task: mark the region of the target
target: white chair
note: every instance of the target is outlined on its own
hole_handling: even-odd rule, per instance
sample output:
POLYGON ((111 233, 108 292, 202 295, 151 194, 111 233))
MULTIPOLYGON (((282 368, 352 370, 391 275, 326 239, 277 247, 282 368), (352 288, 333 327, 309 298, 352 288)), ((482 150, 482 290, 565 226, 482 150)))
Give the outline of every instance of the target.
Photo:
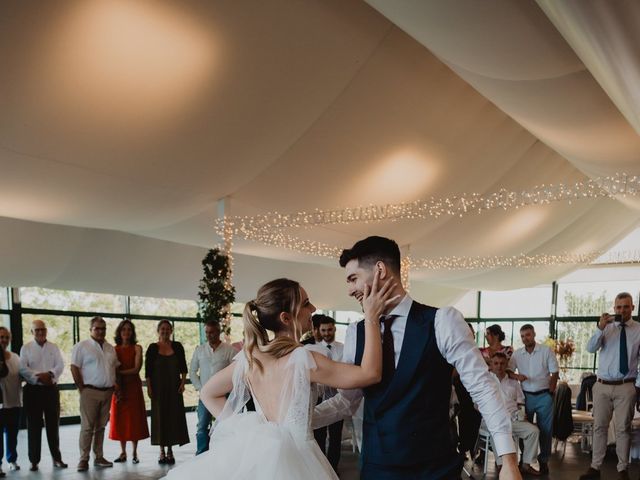
POLYGON ((491 436, 483 420, 480 427, 477 441, 475 450, 478 452, 484 452, 483 471, 483 478, 487 474, 489 458, 489 452, 493 452, 491 436))
MULTIPOLYGON (((573 427, 573 431, 569 438, 579 438, 582 453, 590 453, 592 449, 593 431, 593 417, 591 412, 574 410, 572 411, 573 427)), ((568 440, 563 442, 561 457, 563 459, 567 448, 565 447, 568 440)), ((558 440, 554 440, 555 444, 554 450, 558 452, 558 440)))

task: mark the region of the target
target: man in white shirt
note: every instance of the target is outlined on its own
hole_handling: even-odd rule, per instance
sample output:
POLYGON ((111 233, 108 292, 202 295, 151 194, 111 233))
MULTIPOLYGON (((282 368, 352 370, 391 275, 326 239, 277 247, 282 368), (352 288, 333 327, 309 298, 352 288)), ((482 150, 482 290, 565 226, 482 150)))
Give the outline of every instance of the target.
POLYGON ((535 328, 530 324, 526 324, 521 327, 520 332, 523 347, 515 351, 511 358, 510 365, 519 372, 516 378, 522 382, 522 386, 525 396, 525 407, 528 420, 532 423, 535 415, 537 425, 540 431, 540 452, 538 459, 541 474, 549 474, 548 461, 551 453, 553 418, 553 396, 557 385, 559 368, 555 355, 548 346, 536 343, 535 338, 535 328))
MULTIPOLYGON (((504 352, 495 352, 491 358, 490 364, 492 372, 498 381, 505 401, 506 407, 511 419, 513 433, 515 440, 522 440, 524 445, 522 460, 523 465, 522 472, 526 474, 536 476, 541 474, 530 465, 536 461, 538 449, 539 435, 539 429, 531 423, 525 420, 524 406, 525 404, 525 397, 519 382, 517 380, 509 378, 506 371, 509 360, 504 352)), ((502 463, 500 457, 498 457, 497 462, 500 467, 502 463)))
POLYGON ((47 328, 45 322, 38 320, 33 320, 31 327, 31 332, 34 340, 22 346, 20 353, 20 374, 27 382, 23 389, 23 399, 27 422, 28 442, 28 456, 31 463, 31 471, 37 471, 41 456, 41 439, 43 415, 48 445, 55 468, 67 468, 67 464, 62 461, 59 446, 59 432, 60 398, 58 387, 58 381, 64 369, 64 361, 58 346, 47 340, 47 328))
POLYGON ((102 317, 94 317, 90 324, 90 338, 77 343, 72 350, 71 369, 74 381, 80 393, 80 405, 81 427, 79 440, 80 456, 77 471, 88 471, 91 446, 93 441, 94 467, 112 467, 113 463, 105 459, 103 455, 103 445, 105 426, 108 421, 112 395, 117 390, 116 377, 116 369, 119 365, 116 352, 113 346, 105 341, 106 333, 106 323, 102 317))
MULTIPOLYGON (((314 436, 321 449, 326 456, 334 470, 337 471, 341 453, 342 430, 344 421, 342 420, 314 430, 314 436), (327 435, 328 437, 328 446, 327 443, 327 435)), ((322 339, 318 344, 327 348, 329 358, 335 361, 341 361, 343 352, 344 345, 335 340, 336 327, 334 318, 321 314, 316 314, 312 317, 319 322, 318 331, 322 339)), ((322 400, 327 400, 337 394, 337 390, 330 387, 324 386, 322 400)))
MULTIPOLYGON (((194 387, 198 392, 214 374, 228 366, 233 360, 237 352, 229 345, 220 340, 221 331, 220 324, 214 320, 210 320, 205 325, 204 330, 207 342, 197 347, 192 358, 189 371, 189 376, 194 387)), ((199 400, 197 410, 198 420, 196 437, 197 441, 196 456, 209 450, 209 430, 213 417, 201 401, 199 400)))
MULTIPOLYGON (((451 306, 438 309, 414 302, 403 289, 400 272, 400 251, 395 241, 381 237, 368 237, 342 253, 339 264, 345 268, 349 295, 361 302, 365 292, 371 287, 377 269, 380 282, 393 281, 391 290, 397 299, 382 318, 383 342, 383 374, 381 383, 364 389, 344 390, 315 408, 312 428, 328 425, 353 414, 364 396, 364 421, 361 460, 361 479, 458 478, 462 468, 462 456, 458 454, 449 430, 449 409, 453 366, 459 372, 461 380, 478 406, 493 437, 497 455, 504 457, 500 479, 520 479, 512 436, 511 424, 499 387, 489 371, 462 315, 451 306)), ((359 322, 348 327, 342 361, 360 364, 364 344, 364 324, 359 322)))
POLYGON ((593 387, 593 413, 594 425, 592 459, 591 465, 588 471, 579 478, 583 480, 600 479, 600 467, 606 454, 609 425, 615 411, 616 452, 618 457, 618 479, 628 479, 628 465, 631 441, 631 428, 640 380, 638 376, 638 357, 640 353, 640 324, 632 319, 634 307, 632 297, 629 293, 624 292, 617 295, 614 302, 615 315, 602 314, 595 332, 587 344, 587 350, 591 353, 598 353, 597 381, 593 387))
MULTIPOLYGON (((20 376, 20 361, 18 355, 10 351, 11 337, 11 333, 9 329, 0 325, 0 352, 3 356, 3 360, 7 368, 7 375, 0 379, 0 386, 2 401, 2 407, 0 411, 0 465, 5 454, 4 450, 6 446, 6 457, 10 470, 21 470, 17 462, 18 455, 17 450, 17 442, 20 419, 20 408, 22 405, 22 390, 21 386, 22 380, 20 376), (4 441, 6 438, 6 445, 4 441)), ((4 473, 0 467, 0 476, 4 476, 4 473)))

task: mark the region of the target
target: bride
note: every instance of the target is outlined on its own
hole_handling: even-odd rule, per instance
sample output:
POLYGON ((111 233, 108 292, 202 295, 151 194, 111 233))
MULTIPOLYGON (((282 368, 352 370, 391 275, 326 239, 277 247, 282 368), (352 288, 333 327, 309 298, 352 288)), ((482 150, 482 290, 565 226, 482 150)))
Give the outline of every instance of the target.
POLYGON ((232 364, 212 377, 201 390, 201 400, 217 419, 212 434, 210 450, 171 470, 165 478, 194 480, 212 477, 230 479, 301 480, 338 478, 315 441, 310 426, 311 416, 317 397, 317 383, 344 389, 360 388, 379 382, 381 378, 382 356, 379 319, 386 307, 398 298, 390 297, 395 285, 388 281, 380 286, 377 274, 370 290, 366 291, 362 302, 365 319, 365 346, 361 366, 333 362, 318 352, 302 347, 298 341, 301 334, 310 329, 311 316, 315 310, 303 288, 296 281, 285 279, 273 280, 260 288, 256 299, 247 303, 243 312, 244 346, 232 364), (245 405, 252 397, 256 411, 245 411, 245 405), (269 339, 268 332, 272 332, 273 340, 269 339))

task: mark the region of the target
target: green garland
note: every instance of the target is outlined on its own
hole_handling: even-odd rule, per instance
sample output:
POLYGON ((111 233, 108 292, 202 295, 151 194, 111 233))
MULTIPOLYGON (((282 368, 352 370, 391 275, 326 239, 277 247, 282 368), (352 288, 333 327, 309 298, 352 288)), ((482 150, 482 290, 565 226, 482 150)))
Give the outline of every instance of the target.
POLYGON ((214 320, 219 322, 223 333, 230 334, 230 325, 229 321, 230 307, 235 300, 235 288, 230 284, 231 272, 229 257, 223 253, 217 248, 208 251, 202 262, 204 275, 199 284, 199 311, 197 316, 201 321, 206 322, 210 320, 214 320))

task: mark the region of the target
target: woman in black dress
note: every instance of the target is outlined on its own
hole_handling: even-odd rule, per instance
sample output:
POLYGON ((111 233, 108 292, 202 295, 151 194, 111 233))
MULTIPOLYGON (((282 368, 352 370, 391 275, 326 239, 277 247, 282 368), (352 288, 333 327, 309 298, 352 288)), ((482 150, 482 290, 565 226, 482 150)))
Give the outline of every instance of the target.
POLYGON ((167 320, 161 320, 157 326, 158 342, 151 344, 146 351, 145 362, 147 389, 151 402, 151 444, 160 446, 159 464, 175 464, 172 448, 173 445, 183 445, 189 443, 189 438, 184 410, 183 394, 185 386, 187 367, 184 349, 181 343, 171 340, 173 329, 172 324, 167 320))

